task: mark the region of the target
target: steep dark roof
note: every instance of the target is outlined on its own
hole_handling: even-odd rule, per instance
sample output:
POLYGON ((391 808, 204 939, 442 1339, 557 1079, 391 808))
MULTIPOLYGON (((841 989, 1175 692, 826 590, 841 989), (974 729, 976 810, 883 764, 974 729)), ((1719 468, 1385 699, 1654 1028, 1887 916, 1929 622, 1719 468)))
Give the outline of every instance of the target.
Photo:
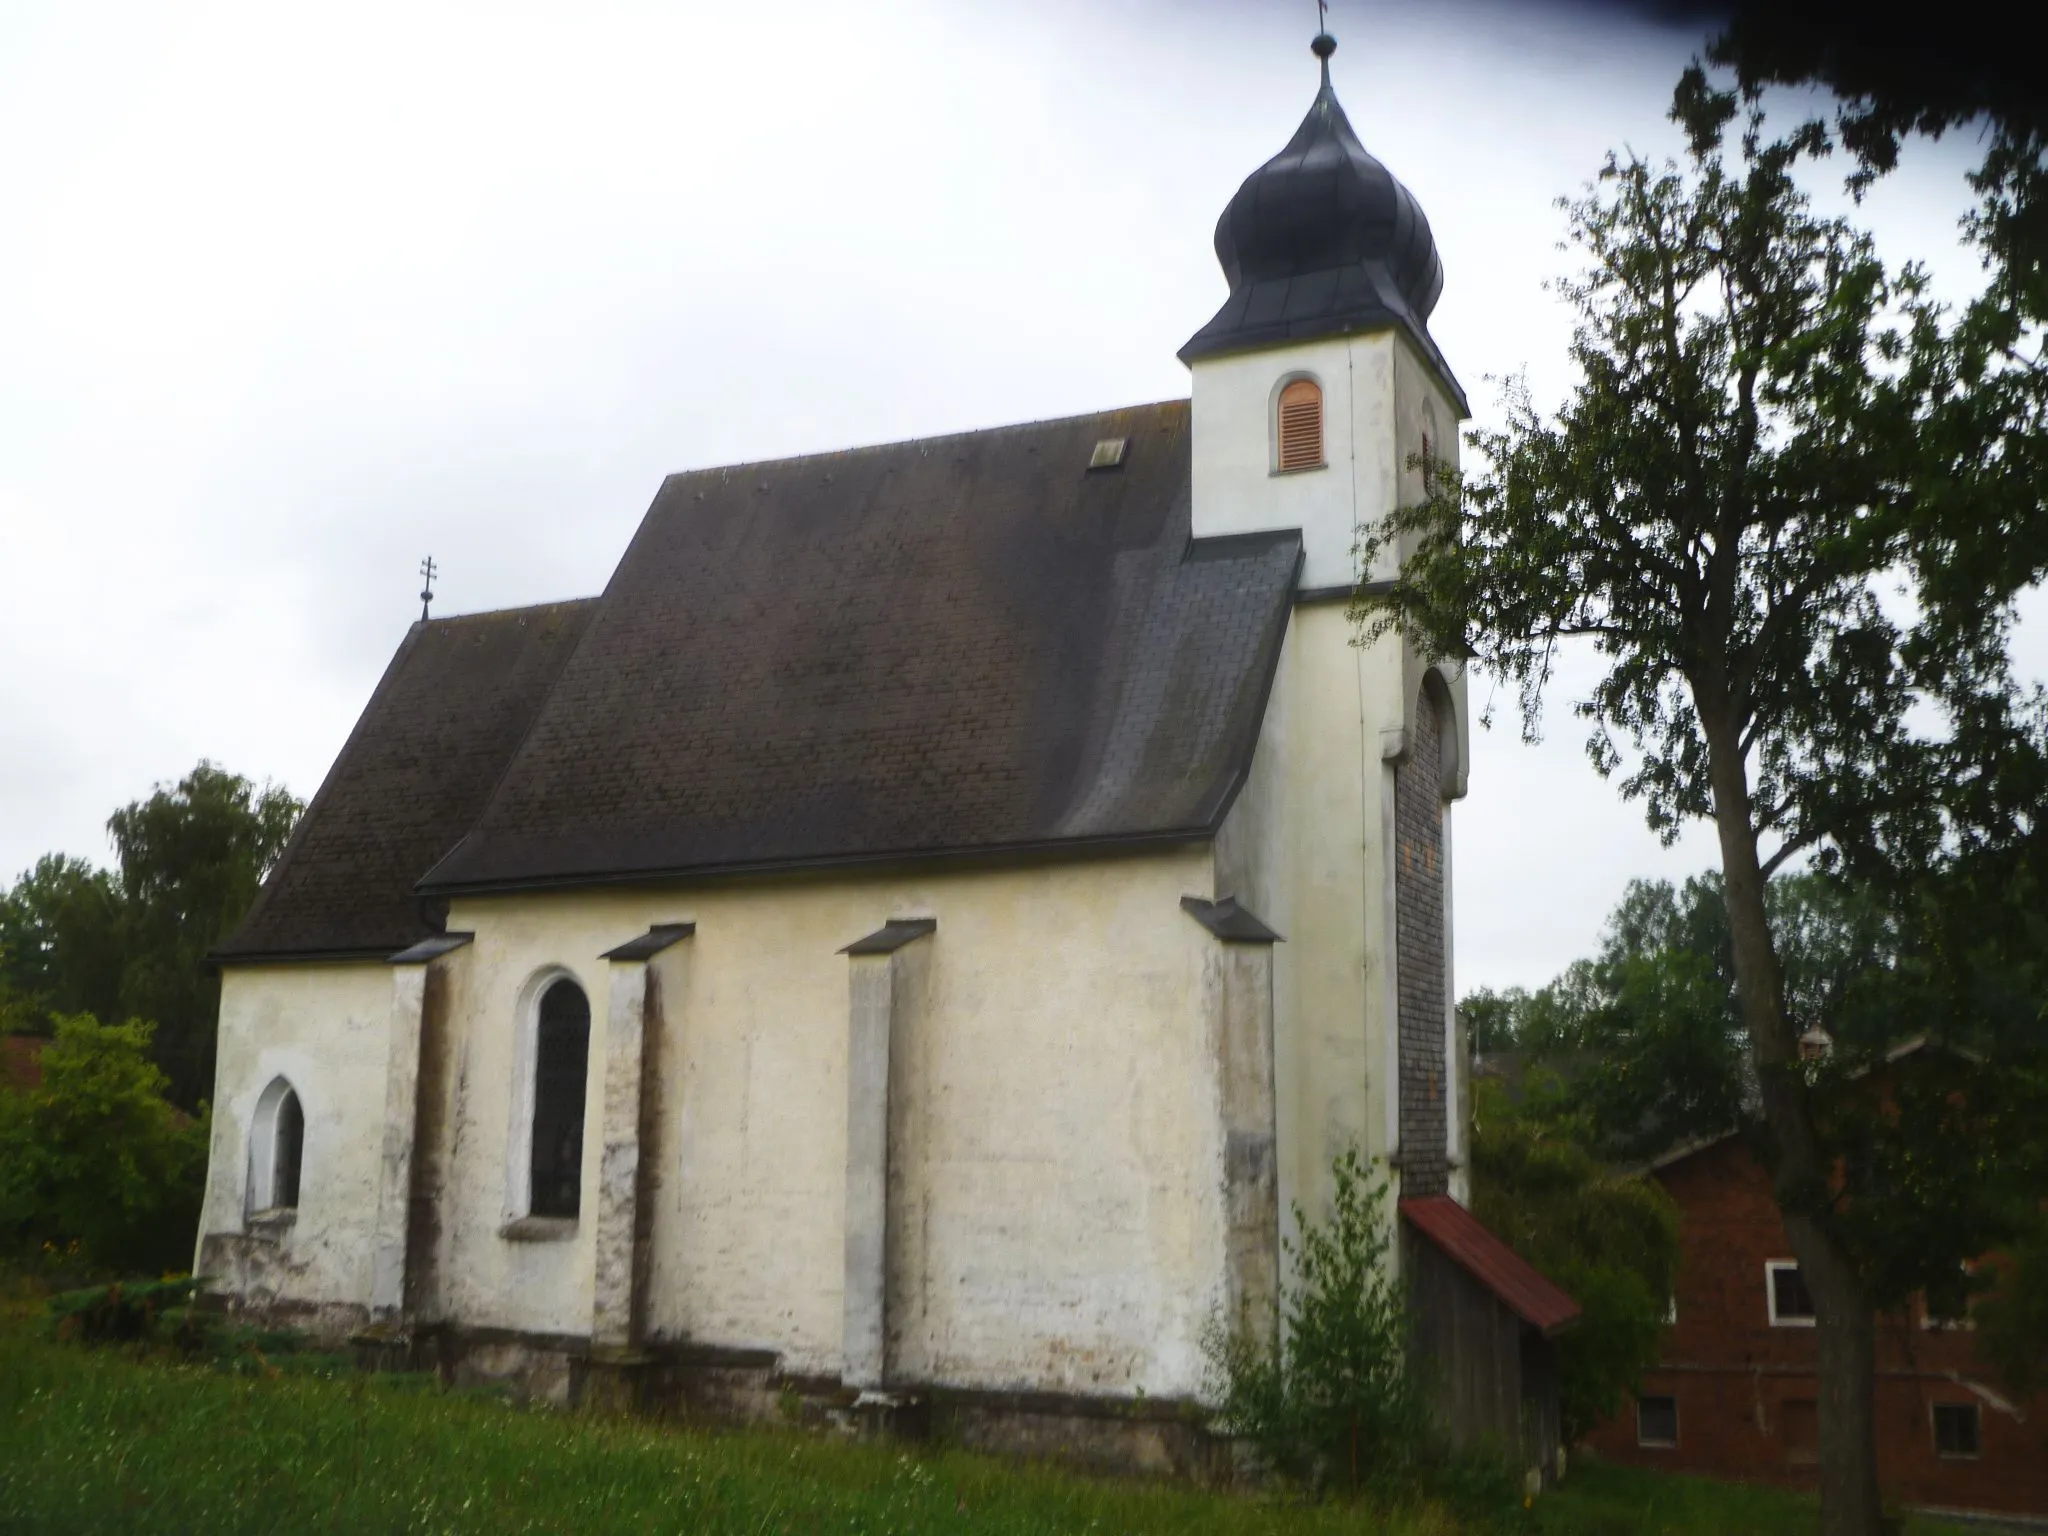
POLYGON ((468 835, 425 878, 423 891, 456 891, 1203 836, 1217 827, 1247 769, 1286 622, 1301 546, 1294 532, 1190 542, 1188 403, 1180 402, 841 453, 677 475, 665 481, 601 600, 599 611, 468 835), (1130 439, 1120 467, 1088 470, 1098 440, 1130 439))
POLYGON ((429 934, 413 884, 471 827, 596 608, 595 599, 416 623, 408 633, 244 923, 214 953, 221 959, 373 953, 388 956, 429 934))
POLYGON ((1231 291, 1222 308, 1179 352, 1183 361, 1270 345, 1398 327, 1410 335, 1464 409, 1463 396, 1425 324, 1443 288, 1443 267, 1427 220, 1414 195, 1363 147, 1332 90, 1325 52, 1321 87, 1299 128, 1284 149, 1248 177, 1226 207, 1215 230, 1215 249, 1231 291))

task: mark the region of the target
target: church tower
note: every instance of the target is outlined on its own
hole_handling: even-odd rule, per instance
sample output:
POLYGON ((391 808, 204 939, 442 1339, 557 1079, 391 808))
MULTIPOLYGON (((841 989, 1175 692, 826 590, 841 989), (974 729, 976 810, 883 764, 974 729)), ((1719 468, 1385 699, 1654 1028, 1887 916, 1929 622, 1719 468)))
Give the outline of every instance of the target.
POLYGON ((1395 568, 1358 569, 1358 533, 1423 493, 1418 459, 1454 460, 1466 400, 1426 325, 1444 281, 1430 227, 1414 196, 1360 143, 1331 86, 1332 37, 1314 39, 1322 82, 1307 115, 1286 147, 1247 178, 1218 221, 1214 246, 1231 290, 1221 309, 1179 352, 1192 374, 1192 531, 1197 541, 1295 527, 1305 544, 1294 613, 1253 775, 1217 849, 1219 891, 1230 881, 1288 939, 1275 956, 1275 1058, 1281 1208, 1325 1209, 1332 1157, 1349 1144, 1387 1160, 1402 1198, 1465 1193, 1465 1078, 1452 994, 1450 803, 1464 793, 1467 734, 1464 679, 1458 663, 1432 661, 1393 636, 1361 649, 1346 610, 1358 583, 1389 579, 1395 568))

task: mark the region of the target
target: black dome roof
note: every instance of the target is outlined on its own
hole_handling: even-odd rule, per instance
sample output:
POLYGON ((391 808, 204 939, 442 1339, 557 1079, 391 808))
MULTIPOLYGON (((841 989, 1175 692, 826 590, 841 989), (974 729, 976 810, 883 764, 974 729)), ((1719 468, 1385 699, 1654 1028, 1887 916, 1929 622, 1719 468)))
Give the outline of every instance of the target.
POLYGON ((1287 147, 1245 180, 1218 221, 1214 247, 1232 291, 1224 307, 1179 353, 1184 362, 1230 351, 1399 325, 1408 331, 1450 381, 1425 324, 1442 290, 1442 265, 1426 218, 1412 193, 1361 145, 1330 85, 1327 56, 1334 43, 1319 37, 1317 51, 1324 59, 1321 89, 1287 147))

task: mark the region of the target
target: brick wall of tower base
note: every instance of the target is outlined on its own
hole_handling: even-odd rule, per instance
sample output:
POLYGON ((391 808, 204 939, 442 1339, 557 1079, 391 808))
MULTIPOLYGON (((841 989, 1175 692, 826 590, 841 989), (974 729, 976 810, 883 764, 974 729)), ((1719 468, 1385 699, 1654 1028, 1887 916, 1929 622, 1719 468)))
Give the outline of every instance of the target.
POLYGON ((1451 1094, 1446 1061, 1446 932, 1442 782, 1442 718, 1427 689, 1416 701, 1410 751, 1395 769, 1395 876, 1399 1067, 1399 1157, 1403 1198, 1443 1194, 1449 1190, 1448 1127, 1451 1094))

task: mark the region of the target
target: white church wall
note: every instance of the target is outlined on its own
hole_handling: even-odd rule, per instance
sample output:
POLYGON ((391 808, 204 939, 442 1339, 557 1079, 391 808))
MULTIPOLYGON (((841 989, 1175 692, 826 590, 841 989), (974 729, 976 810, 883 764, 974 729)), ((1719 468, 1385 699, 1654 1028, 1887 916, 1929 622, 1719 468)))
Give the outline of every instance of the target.
POLYGON ((1379 509, 1391 504, 1394 461, 1392 336, 1381 332, 1204 359, 1192 368, 1192 529, 1197 538, 1281 528, 1300 528, 1305 543, 1301 587, 1310 590, 1352 585, 1356 578, 1354 508, 1379 509), (1289 381, 1306 377, 1320 384, 1324 398, 1324 469, 1278 472, 1275 422, 1279 390, 1289 381))
POLYGON ((1223 1277, 1222 1140, 1202 960, 1216 942, 1178 907, 1182 894, 1210 896, 1208 859, 1196 851, 1009 874, 931 893, 941 926, 925 958, 929 993, 911 1028, 900 1080, 909 1090, 900 1205, 898 1370, 905 1379, 1087 1393, 1193 1394, 1201 1386, 1200 1330, 1223 1277))
POLYGON ((447 1018, 450 1083, 435 1280, 435 1310, 439 1318, 459 1325, 581 1337, 590 1331, 593 1301, 594 1218, 603 1093, 604 1039, 610 969, 598 955, 646 927, 620 933, 599 914, 586 921, 574 900, 527 897, 493 903, 480 914, 457 902, 447 927, 477 935, 463 952, 464 982, 447 1018), (527 1213, 528 1169, 515 1155, 530 1139, 534 1032, 525 1016, 537 1005, 538 982, 561 976, 574 980, 587 997, 592 1020, 586 1078, 580 1221, 524 1238, 505 1235, 527 1213))
POLYGON ((391 968, 377 961, 347 963, 228 967, 223 969, 210 1161, 194 1272, 215 1274, 251 1300, 315 1307, 368 1305, 391 991, 391 968), (263 1090, 281 1076, 299 1096, 305 1125, 297 1215, 288 1222, 250 1223, 251 1129, 263 1090))
MULTIPOLYGON (((1328 1209, 1331 1161, 1348 1145, 1382 1158, 1395 1153, 1399 1124, 1392 761, 1401 757, 1427 664, 1396 637, 1359 649, 1343 601, 1316 601, 1296 607, 1252 775, 1217 841, 1217 889, 1236 892, 1286 938, 1275 955, 1275 1042, 1283 1213, 1299 1202, 1313 1215, 1328 1209)), ((1432 456, 1457 462, 1459 412, 1443 381, 1403 334, 1390 330, 1204 359, 1193 366, 1193 520, 1196 537, 1299 526, 1306 550, 1300 587, 1311 594, 1354 584, 1356 529, 1423 495, 1422 472, 1408 462, 1428 442, 1432 456), (1310 376, 1324 388, 1326 469, 1277 474, 1272 405, 1285 382, 1310 376)), ((1462 672, 1447 666, 1459 770, 1447 793, 1460 795, 1469 748, 1462 672)), ((1388 551, 1368 576, 1383 580, 1396 572, 1400 551, 1388 551)))
POLYGON ((1171 1395, 1199 1387, 1199 1331, 1222 1281, 1221 1157, 1213 1059, 1205 1053, 1202 955, 1213 940, 1178 907, 1181 895, 1214 896, 1208 852, 1200 848, 1023 868, 867 878, 798 877, 679 890, 539 895, 457 901, 449 925, 477 933, 454 1031, 456 1090, 440 1265, 443 1316, 462 1325, 587 1334, 603 1033, 594 1030, 587 1102, 584 1219, 566 1242, 511 1242, 503 1238, 518 996, 549 965, 571 968, 604 1018, 608 975, 595 956, 659 922, 694 921, 662 993, 664 1138, 655 1168, 649 1326, 655 1336, 709 1345, 776 1349, 790 1370, 836 1374, 841 1356, 849 961, 837 951, 893 917, 936 917, 938 932, 916 943, 919 997, 905 1015, 892 1116, 891 1373, 969 1386, 1171 1395))
POLYGON ((1251 774, 1214 844, 1215 890, 1237 896, 1283 936, 1274 953, 1275 1068, 1280 1196, 1283 1225, 1297 1202, 1314 1217, 1329 1210, 1332 1161, 1348 1146, 1382 1158, 1392 1151, 1397 1118, 1394 1013, 1395 954, 1390 860, 1391 770, 1382 760, 1381 726, 1400 719, 1401 658, 1398 641, 1356 648, 1343 601, 1303 603, 1294 609, 1251 774))

